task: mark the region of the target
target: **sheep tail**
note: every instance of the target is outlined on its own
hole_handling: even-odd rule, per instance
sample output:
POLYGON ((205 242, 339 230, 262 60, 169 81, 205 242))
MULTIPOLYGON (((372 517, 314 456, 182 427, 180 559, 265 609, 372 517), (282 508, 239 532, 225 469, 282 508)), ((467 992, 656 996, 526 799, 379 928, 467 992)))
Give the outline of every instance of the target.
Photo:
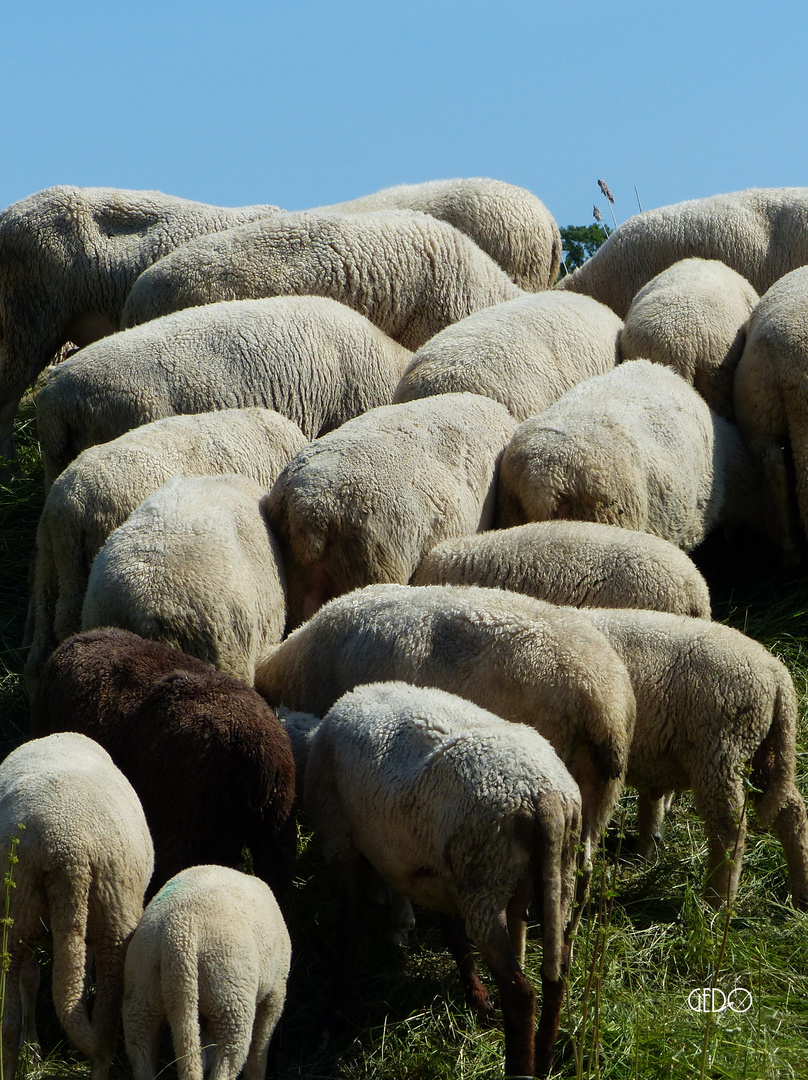
POLYGON ((796 694, 789 675, 781 665, 782 669, 775 694, 770 728, 752 759, 751 783, 758 792, 754 797, 756 811, 761 823, 769 827, 788 800, 793 788, 796 759, 796 733, 798 710, 796 694))
POLYGON ((604 780, 617 780, 625 777, 636 717, 636 700, 626 671, 624 685, 613 685, 610 692, 598 694, 595 699, 588 702, 584 712, 583 722, 593 764, 598 775, 604 780))
POLYGON ((198 951, 196 940, 182 939, 181 948, 171 948, 164 942, 161 969, 161 987, 168 1022, 171 1030, 177 1070, 178 1080, 203 1080, 203 1063, 199 1017, 198 951))
POLYGON ((50 913, 53 942, 53 1000, 59 1020, 72 1043, 92 1060, 96 1058, 96 1037, 88 1014, 85 990, 85 972, 87 964, 87 948, 86 943, 91 877, 90 869, 88 865, 82 872, 74 869, 75 876, 67 877, 56 873, 46 880, 46 891, 50 913))
POLYGON ((533 865, 534 889, 541 898, 542 960, 542 1001, 539 1022, 535 1037, 534 1074, 545 1076, 551 1071, 554 1048, 559 1028, 565 984, 564 979, 569 967, 570 957, 569 937, 573 901, 576 885, 577 845, 581 834, 581 810, 577 804, 568 805, 563 796, 557 796, 544 811, 537 807, 533 865))
POLYGON ((550 813, 537 807, 533 862, 534 890, 541 899, 541 916, 543 951, 541 968, 543 976, 553 981, 560 979, 567 969, 569 957, 567 939, 577 881, 578 851, 582 827, 582 813, 579 804, 569 806, 560 794, 553 800, 550 813))

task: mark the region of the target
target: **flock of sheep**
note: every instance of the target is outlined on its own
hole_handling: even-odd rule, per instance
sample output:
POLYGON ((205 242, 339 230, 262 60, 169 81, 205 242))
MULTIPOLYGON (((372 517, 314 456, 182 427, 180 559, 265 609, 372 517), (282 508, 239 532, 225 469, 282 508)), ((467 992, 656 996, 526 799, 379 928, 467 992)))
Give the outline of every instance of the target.
POLYGON ((0 213, 0 452, 13 458, 12 422, 22 394, 68 342, 79 351, 48 369, 35 400, 47 491, 33 556, 26 641, 32 736, 0 765, 0 840, 20 836, 2 1050, 5 1075, 13 1075, 20 1038, 36 1040, 32 1011, 40 976, 30 946, 51 941, 55 1009, 71 1041, 91 1059, 93 1080, 106 1079, 121 1018, 135 1080, 154 1080, 160 1024, 168 1019, 182 1080, 202 1078, 203 1044, 212 1047, 212 1079, 264 1077, 270 1037, 283 1009, 291 946, 281 913, 295 860, 295 793, 342 888, 330 1022, 349 999, 363 872, 369 864, 390 892, 393 933, 403 939, 413 919, 410 900, 437 909, 471 1009, 486 1019, 494 1010, 474 963, 474 945, 496 979, 505 1031, 505 1073, 521 1077, 550 1072, 574 930, 586 900, 593 851, 627 782, 639 791, 639 853, 652 854, 674 791, 691 790, 708 839, 707 897, 731 905, 742 867, 746 773, 759 817, 781 840, 794 904, 808 906, 808 817, 794 779, 798 701, 787 668, 754 640, 711 620, 708 586, 687 554, 714 528, 739 523, 768 533, 789 560, 800 558, 808 525, 808 189, 755 189, 641 213, 621 226, 582 268, 555 286, 562 251, 558 226, 535 195, 499 181, 472 178, 393 188, 349 203, 289 214, 269 205, 225 210, 151 192, 56 187, 27 198, 0 213), (522 971, 528 904, 533 900, 542 928, 542 1005, 522 971), (83 973, 93 958, 96 1002, 89 1016, 83 973), (256 876, 239 871, 246 845, 256 876))

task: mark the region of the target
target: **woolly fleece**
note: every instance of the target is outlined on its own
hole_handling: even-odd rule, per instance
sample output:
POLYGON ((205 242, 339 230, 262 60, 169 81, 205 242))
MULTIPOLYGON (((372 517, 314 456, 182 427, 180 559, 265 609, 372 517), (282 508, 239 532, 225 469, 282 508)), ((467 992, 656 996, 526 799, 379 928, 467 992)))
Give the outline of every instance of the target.
POLYGON ((345 215, 305 213, 279 215, 185 245, 143 273, 134 285, 125 305, 122 325, 130 327, 180 309, 219 301, 294 294, 328 296, 357 310, 401 345, 414 350, 449 324, 483 307, 519 296, 522 292, 491 258, 455 227, 424 214, 402 210, 345 215))
POLYGON ((396 390, 394 401, 402 402, 437 394, 467 391, 482 394, 502 403, 519 422, 543 411, 569 389, 585 379, 611 370, 619 358, 618 345, 623 323, 608 308, 588 298, 554 291, 504 302, 472 314, 441 331, 414 354, 396 390))

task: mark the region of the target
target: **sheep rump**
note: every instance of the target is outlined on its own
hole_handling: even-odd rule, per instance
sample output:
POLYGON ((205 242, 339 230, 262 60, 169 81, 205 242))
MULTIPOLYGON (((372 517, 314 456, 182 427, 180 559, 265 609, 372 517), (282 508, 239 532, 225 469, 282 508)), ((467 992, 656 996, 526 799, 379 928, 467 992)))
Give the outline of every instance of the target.
POLYGON ((760 296, 786 273, 808 262, 808 187, 754 188, 679 203, 643 212, 623 222, 585 264, 561 281, 558 287, 592 296, 625 318, 633 298, 646 283, 676 262, 692 257, 719 260, 746 279, 760 296))
POLYGON ((763 472, 767 528, 788 558, 796 562, 808 531, 808 394, 805 387, 808 368, 806 301, 808 297, 808 271, 803 267, 788 274, 774 284, 760 300, 750 319, 745 346, 736 373, 734 389, 734 405, 739 427, 755 462, 759 464, 763 472), (803 537, 798 534, 801 521, 803 537))
POLYGON ((303 448, 281 473, 266 502, 267 517, 281 547, 287 574, 290 629, 297 626, 327 600, 357 587, 378 582, 406 583, 429 548, 450 535, 464 535, 491 526, 498 460, 516 424, 503 406, 477 394, 446 395, 374 409, 303 448))
POLYGON ((360 314, 329 298, 288 296, 259 300, 231 301, 178 312, 97 342, 51 370, 36 399, 38 431, 48 483, 83 449, 118 437, 133 428, 168 416, 256 406, 272 408, 296 424, 311 439, 378 405, 389 403, 410 354, 360 314))
POLYGON ((82 630, 114 625, 165 643, 206 661, 252 686, 255 661, 268 645, 281 640, 286 617, 285 594, 280 556, 261 509, 264 490, 250 478, 229 474, 219 477, 174 477, 140 504, 123 525, 110 535, 92 565, 82 611, 82 630))
POLYGON ((177 473, 187 476, 203 476, 233 472, 254 479, 265 491, 270 489, 284 466, 307 441, 295 425, 270 409, 244 408, 197 415, 171 417, 140 427, 110 442, 86 450, 58 476, 48 492, 37 529, 33 585, 25 645, 31 644, 24 668, 30 691, 47 656, 58 643, 81 629, 81 613, 91 565, 107 539, 143 501, 177 473))
POLYGON ((202 1042, 212 1057, 211 1077, 221 1080, 235 1080, 244 1068, 245 1080, 265 1080, 269 1041, 283 1009, 292 950, 286 926, 271 890, 255 878, 221 866, 203 865, 190 868, 173 878, 149 904, 132 939, 126 956, 126 987, 123 1016, 126 1046, 135 1080, 152 1080, 157 1074, 157 1042, 162 1019, 169 1019, 179 1080, 201 1080, 203 1073, 202 1042))
POLYGON ((317 212, 333 211, 342 214, 388 209, 420 211, 448 223, 467 235, 499 265, 523 289, 534 292, 550 288, 557 278, 561 260, 562 246, 558 225, 544 204, 528 190, 500 181, 487 178, 461 178, 390 187, 356 199, 319 208, 317 212))
POLYGON ((474 313, 444 329, 417 350, 403 374, 393 400, 402 402, 437 394, 466 391, 482 394, 502 403, 519 422, 545 410, 567 390, 587 378, 612 370, 619 357, 618 345, 623 324, 610 309, 586 297, 552 291, 503 302, 474 313))
POLYGON ((626 664, 636 695, 637 717, 625 781, 640 790, 640 851, 647 855, 661 836, 666 794, 690 788, 708 839, 707 895, 714 903, 732 902, 737 890, 745 839, 745 769, 751 764, 752 801, 761 824, 772 827, 781 842, 787 862, 791 895, 796 906, 808 908, 808 821, 805 804, 795 784, 797 701, 791 678, 785 666, 756 641, 722 624, 656 612, 588 609, 582 612, 605 636, 626 664))
POLYGON ((427 215, 402 210, 345 215, 304 213, 285 214, 185 245, 144 272, 132 287, 122 317, 126 328, 184 308, 222 301, 293 294, 327 296, 353 307, 401 345, 414 350, 440 330, 477 309, 521 295, 521 291, 488 255, 456 228, 427 215))
POLYGON ((577 607, 624 607, 660 610, 709 619, 711 611, 708 585, 690 558, 673 544, 650 534, 592 522, 566 521, 546 521, 442 541, 430 550, 411 579, 412 585, 478 585, 523 593, 545 601, 577 607))
POLYGON ((373 585, 330 601, 256 665, 256 689, 272 704, 322 717, 340 696, 362 683, 397 679, 458 694, 503 718, 532 726, 548 740, 582 789, 585 855, 606 825, 621 789, 634 721, 634 696, 623 662, 582 614, 518 594, 469 586, 416 586, 373 585))
MULTIPOLYGON (((505 1073, 534 1074, 534 1051, 540 1073, 549 1072, 569 954, 565 940, 575 890, 576 848, 581 822, 581 794, 548 742, 535 732, 525 731, 449 693, 395 682, 361 686, 336 701, 312 736, 306 771, 305 802, 327 860, 356 875, 360 852, 390 886, 427 906, 463 920, 465 930, 486 959, 501 989, 506 1036, 505 1073), (535 995, 523 972, 527 900, 533 885, 540 900, 543 944, 542 980, 545 991, 540 1025, 534 1041, 533 1018, 535 995)), ((342 928, 341 966, 347 965, 357 928, 357 910, 351 906, 352 925, 342 928)), ((471 966, 462 976, 483 1011, 487 997, 471 966)), ((346 975, 338 970, 336 1001, 342 1000, 346 975)))
POLYGON ((688 552, 719 522, 760 524, 760 481, 736 428, 710 410, 699 394, 672 370, 645 360, 634 360, 576 386, 539 416, 522 423, 501 458, 497 525, 502 527, 559 517, 587 520, 653 533, 688 552))
POLYGON ((143 811, 134 790, 100 746, 82 734, 67 732, 28 742, 9 754, 0 766, 0 850, 6 866, 12 837, 19 836, 18 861, 9 898, 14 931, 9 936, 10 963, 7 975, 2 1048, 4 1074, 13 1078, 18 1054, 23 1008, 27 1015, 24 1036, 35 1040, 35 997, 39 982, 38 963, 33 948, 47 943, 49 927, 53 952, 53 998, 57 1015, 70 1040, 91 1060, 91 1080, 105 1080, 112 1060, 121 1013, 125 950, 142 912, 143 896, 153 869, 153 848, 143 811), (97 992, 91 1020, 88 1013, 85 973, 91 954, 94 960, 97 992))
POLYGON ((711 408, 726 419, 733 420, 733 377, 744 346, 747 322, 760 297, 742 276, 719 261, 691 258, 675 263, 644 286, 632 300, 620 340, 621 359, 645 358, 671 367, 696 389, 711 408))
POLYGON ((267 704, 251 687, 163 643, 146 640, 125 630, 108 628, 75 635, 62 644, 46 662, 32 708, 32 734, 69 729, 88 735, 104 747, 138 793, 154 840, 155 864, 152 892, 181 870, 200 862, 240 866, 244 844, 251 849, 255 873, 281 894, 289 883, 296 838, 292 813, 296 778, 288 736, 267 704))

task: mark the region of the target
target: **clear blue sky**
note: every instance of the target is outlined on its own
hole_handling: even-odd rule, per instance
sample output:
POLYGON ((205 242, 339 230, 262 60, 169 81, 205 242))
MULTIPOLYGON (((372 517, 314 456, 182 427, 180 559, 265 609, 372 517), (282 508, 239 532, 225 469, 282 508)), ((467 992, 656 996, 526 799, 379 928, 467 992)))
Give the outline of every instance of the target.
POLYGON ((590 223, 593 201, 611 218, 595 181, 604 177, 615 196, 618 222, 636 212, 635 185, 645 208, 748 186, 808 185, 808 5, 713 2, 477 2, 473 0, 383 2, 300 0, 296 3, 149 0, 63 3, 17 0, 2 16, 0 207, 56 183, 154 189, 227 206, 267 201, 292 210, 350 198, 393 184, 445 177, 487 175, 528 187, 546 203, 561 225, 590 223))

